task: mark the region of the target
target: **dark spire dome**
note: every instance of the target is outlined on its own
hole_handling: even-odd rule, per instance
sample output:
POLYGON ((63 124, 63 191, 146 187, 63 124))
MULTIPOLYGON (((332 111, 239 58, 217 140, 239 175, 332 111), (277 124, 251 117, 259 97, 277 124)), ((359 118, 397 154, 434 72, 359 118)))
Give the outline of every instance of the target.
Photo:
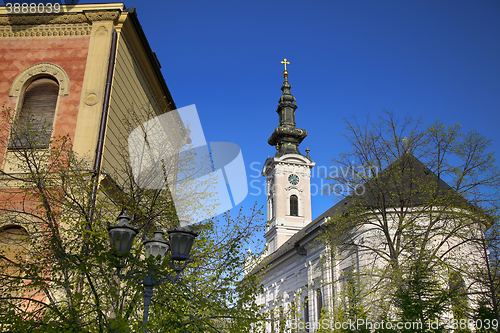
POLYGON ((281 88, 282 94, 279 100, 279 104, 276 112, 279 114, 279 126, 275 128, 274 132, 268 140, 268 143, 272 146, 276 146, 276 152, 275 157, 280 157, 286 154, 298 154, 303 155, 299 151, 298 146, 307 135, 307 131, 303 129, 297 129, 295 119, 295 111, 297 108, 295 97, 290 93, 291 86, 288 81, 288 72, 286 69, 286 65, 290 63, 285 59, 281 63, 285 64, 285 69, 283 73, 284 81, 281 88))

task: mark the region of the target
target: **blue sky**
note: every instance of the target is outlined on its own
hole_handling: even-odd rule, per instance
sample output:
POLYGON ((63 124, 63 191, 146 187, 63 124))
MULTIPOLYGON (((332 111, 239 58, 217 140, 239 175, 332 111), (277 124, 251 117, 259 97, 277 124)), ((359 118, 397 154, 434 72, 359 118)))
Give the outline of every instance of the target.
MULTIPOLYGON (((160 60, 163 74, 178 108, 196 103, 207 140, 233 142, 241 147, 250 181, 257 179, 262 193, 251 187, 243 205, 249 208, 256 201, 265 205, 264 178, 255 178, 268 155, 273 155, 275 149, 266 143, 278 121, 276 108, 283 79, 281 60, 286 57, 289 61, 289 78, 298 107, 296 114, 297 126, 310 132, 301 145, 301 151, 309 147, 311 156, 318 166, 331 166, 330 159, 349 149, 349 145, 339 134, 344 128, 343 118, 355 116, 361 119, 368 113, 374 117, 386 109, 401 117, 409 114, 416 118, 421 116, 427 125, 438 119, 450 126, 458 121, 466 131, 474 128, 493 141, 493 152, 500 148, 500 2, 496 0, 404 0, 360 1, 356 0, 294 1, 203 1, 199 0, 169 1, 127 0, 124 5, 137 8, 138 16, 151 46, 160 60)), ((336 198, 318 196, 312 197, 313 219, 332 205, 336 198)), ((313 183, 320 184, 321 178, 314 172, 313 183)))
MULTIPOLYGON (((267 157, 274 155, 275 149, 266 143, 278 122, 276 108, 283 79, 281 60, 286 57, 290 61, 289 78, 298 107, 296 114, 297 127, 305 129, 310 133, 301 145, 302 151, 309 146, 311 156, 318 166, 332 166, 330 159, 349 149, 348 143, 339 135, 344 129, 343 119, 354 116, 362 119, 367 114, 377 116, 384 108, 402 117, 409 114, 415 117, 421 116, 426 124, 432 123, 436 118, 449 125, 459 122, 466 131, 473 128, 493 140, 493 150, 500 149, 500 2, 492 0, 414 1, 208 1, 143 1, 125 1, 127 7, 137 7, 138 16, 151 46, 158 56, 164 76, 178 107, 196 104, 207 140, 233 142, 241 147, 249 178, 260 191, 251 186, 243 206, 252 206, 255 201, 265 205, 264 178, 257 175, 267 157)), ((318 216, 333 204, 336 199, 318 194, 312 197, 313 218, 318 216)), ((321 179, 313 170, 312 183, 321 184, 321 179)))
MULTIPOLYGON (((309 146, 311 156, 318 166, 331 166, 330 159, 351 148, 339 134, 344 128, 343 118, 355 116, 362 119, 368 113, 376 117, 384 108, 402 117, 408 114, 417 118, 421 116, 427 125, 438 119, 449 125, 459 122, 465 130, 476 129, 482 134, 492 139, 494 152, 500 147, 500 2, 491 0, 443 1, 240 1, 188 1, 125 1, 127 7, 136 6, 138 15, 149 41, 159 58, 165 78, 178 107, 196 103, 207 140, 234 142, 241 147, 250 180, 260 187, 262 195, 253 187, 243 205, 250 206, 256 201, 265 205, 263 177, 255 178, 268 155, 273 156, 275 149, 266 143, 278 121, 276 108, 283 79, 281 60, 286 57, 290 61, 289 78, 298 107, 296 114, 297 126, 310 132, 301 145, 302 151, 309 146)), ((313 219, 332 205, 336 198, 318 196, 312 197, 313 219)), ((320 184, 322 179, 313 170, 313 183, 320 184)))

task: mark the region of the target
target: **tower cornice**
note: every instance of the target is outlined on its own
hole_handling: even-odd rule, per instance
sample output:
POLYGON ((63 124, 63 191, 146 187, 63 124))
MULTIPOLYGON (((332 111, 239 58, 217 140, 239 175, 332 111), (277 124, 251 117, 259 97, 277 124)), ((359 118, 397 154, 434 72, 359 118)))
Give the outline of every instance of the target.
POLYGON ((310 170, 314 167, 316 163, 311 161, 303 155, 299 154, 288 154, 280 157, 268 158, 264 164, 262 174, 262 176, 266 177, 270 175, 270 173, 274 170, 277 165, 301 166, 310 170))

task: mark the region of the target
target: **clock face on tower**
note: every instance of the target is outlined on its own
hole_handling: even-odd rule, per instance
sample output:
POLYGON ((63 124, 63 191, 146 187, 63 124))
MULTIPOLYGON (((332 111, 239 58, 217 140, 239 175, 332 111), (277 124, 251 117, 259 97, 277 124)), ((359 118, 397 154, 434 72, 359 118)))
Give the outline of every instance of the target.
POLYGON ((299 177, 295 174, 290 174, 288 177, 288 181, 293 185, 297 185, 299 182, 299 177))

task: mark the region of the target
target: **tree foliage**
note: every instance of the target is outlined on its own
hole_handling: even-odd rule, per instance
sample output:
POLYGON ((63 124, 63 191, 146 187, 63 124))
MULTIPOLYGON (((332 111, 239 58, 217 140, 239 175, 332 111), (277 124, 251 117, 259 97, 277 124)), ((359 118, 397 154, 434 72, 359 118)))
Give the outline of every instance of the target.
MULTIPOLYGON (((371 318, 382 318, 425 321, 440 317, 445 313, 454 313, 455 317, 472 316, 480 298, 485 298, 492 307, 497 307, 495 297, 497 288, 490 289, 488 285, 498 280, 495 270, 489 273, 486 269, 487 250, 492 244, 489 230, 495 230, 498 220, 500 172, 495 163, 494 153, 490 151, 491 141, 474 130, 465 133, 459 124, 447 126, 437 120, 425 128, 421 120, 409 117, 399 120, 389 111, 374 120, 367 118, 366 123, 360 123, 355 119, 346 120, 345 138, 350 142, 352 149, 333 161, 342 172, 328 175, 333 189, 348 188, 344 193, 336 193, 344 197, 344 212, 331 220, 328 237, 339 253, 345 253, 355 246, 359 259, 357 273, 364 288, 362 298, 371 318)), ((346 264, 347 258, 337 260, 336 264, 343 268, 346 264)))
MULTIPOLYGON (((0 241, 0 329, 4 332, 136 332, 142 327, 143 287, 132 279, 119 280, 114 266, 126 264, 125 272, 146 272, 150 267, 168 274, 174 274, 166 258, 162 264, 144 260, 142 240, 148 239, 156 229, 167 230, 178 222, 169 192, 165 190, 152 190, 139 187, 134 180, 126 154, 114 156, 119 162, 105 170, 96 170, 87 162, 73 153, 70 137, 66 136, 51 140, 49 149, 36 149, 37 134, 30 132, 29 127, 19 128, 10 110, 4 108, 0 140, 0 147, 6 147, 9 141, 16 140, 22 135, 23 149, 9 149, 4 155, 4 165, 9 166, 0 173, 0 214, 3 237, 0 241), (115 224, 115 218, 123 208, 134 215, 133 225, 140 230, 130 255, 119 259, 110 252, 107 226, 115 224), (17 236, 16 230, 26 230, 25 236, 7 237, 9 230, 17 236)), ((206 221, 195 227, 199 233, 192 250, 192 259, 177 284, 166 283, 156 286, 147 328, 149 332, 240 332, 249 330, 250 325, 259 320, 255 296, 261 290, 257 278, 243 276, 246 252, 242 247, 252 241, 251 236, 262 226, 260 210, 255 208, 246 215, 241 211, 234 218, 226 214, 222 218, 206 221)), ((126 152, 126 147, 118 147, 117 151, 126 152)))

